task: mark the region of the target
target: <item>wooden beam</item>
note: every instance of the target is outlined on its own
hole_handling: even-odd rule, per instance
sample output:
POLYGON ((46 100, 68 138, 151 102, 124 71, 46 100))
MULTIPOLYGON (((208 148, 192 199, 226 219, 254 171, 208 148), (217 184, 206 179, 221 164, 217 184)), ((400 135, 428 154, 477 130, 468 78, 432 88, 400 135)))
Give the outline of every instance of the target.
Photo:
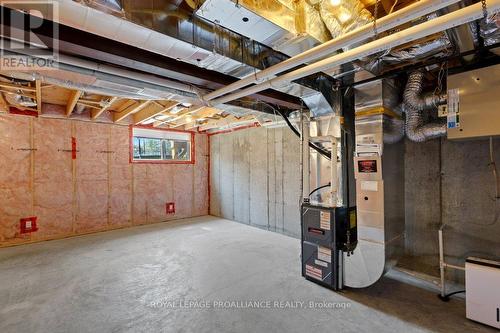
POLYGON ((98 109, 98 110, 102 108, 101 107, 93 104, 89 104, 86 102, 84 102, 80 100, 78 101, 77 102, 78 105, 82 105, 89 108, 98 109))
POLYGON ((91 113, 91 119, 94 120, 96 119, 111 106, 114 102, 118 100, 118 97, 112 97, 112 98, 108 100, 104 106, 97 110, 92 110, 91 113))
POLYGON ((11 94, 24 96, 29 98, 36 99, 36 97, 35 95, 26 93, 20 92, 11 91, 6 89, 0 89, 0 92, 8 93, 11 94))
POLYGON ((158 109, 146 109, 136 113, 133 116, 133 121, 134 125, 141 123, 154 117, 165 112, 169 111, 179 104, 179 102, 173 101, 167 101, 166 105, 162 105, 162 108, 158 109))
POLYGON ((95 105, 100 107, 106 99, 104 99, 99 101, 87 99, 82 99, 82 97, 79 101, 84 103, 87 104, 95 105))
POLYGON ((36 92, 36 88, 34 88, 26 86, 11 84, 2 82, 1 84, 0 82, 0 87, 5 88, 21 90, 32 92, 36 92))
POLYGON ((198 119, 210 117, 214 116, 214 115, 222 112, 223 111, 215 108, 207 107, 205 107, 194 113, 183 118, 178 120, 172 127, 174 128, 179 127, 185 125, 188 127, 186 128, 192 128, 197 126, 196 124, 198 119))
POLYGON ((0 109, 3 111, 8 112, 9 105, 8 104, 4 97, 2 92, 0 92, 0 109))
POLYGON ((215 121, 210 121, 198 127, 202 131, 217 128, 224 127, 230 125, 234 125, 250 123, 252 121, 258 122, 254 115, 247 115, 240 118, 238 118, 232 115, 230 115, 226 117, 215 121))
POLYGON ((140 101, 120 112, 113 115, 113 119, 115 123, 122 120, 128 116, 128 115, 132 114, 141 110, 151 103, 151 101, 147 100, 145 101, 140 101))
POLYGON ((37 112, 40 114, 42 110, 41 111, 42 105, 42 93, 41 89, 42 87, 41 82, 40 80, 36 80, 35 84, 36 86, 36 94, 37 112))
POLYGON ((224 112, 223 111, 215 108, 207 107, 201 111, 192 116, 192 120, 188 122, 184 122, 185 128, 186 129, 190 129, 194 128, 198 126, 197 121, 197 120, 202 119, 209 119, 220 113, 224 112))
POLYGON ((173 119, 166 120, 162 121, 157 121, 153 123, 153 127, 156 127, 161 125, 167 122, 174 122, 184 117, 185 116, 189 115, 201 110, 202 109, 206 107, 204 106, 192 106, 190 107, 185 109, 175 114, 175 118, 173 119))
POLYGON ((69 117, 73 111, 73 110, 82 94, 82 91, 76 90, 72 90, 69 98, 67 102, 66 109, 66 117, 69 117))

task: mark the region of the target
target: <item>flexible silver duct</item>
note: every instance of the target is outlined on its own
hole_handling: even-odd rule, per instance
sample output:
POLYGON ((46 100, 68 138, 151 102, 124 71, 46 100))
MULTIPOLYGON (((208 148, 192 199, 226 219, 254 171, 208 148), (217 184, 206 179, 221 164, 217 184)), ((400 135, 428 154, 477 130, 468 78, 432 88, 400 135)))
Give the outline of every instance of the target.
POLYGON ((422 86, 424 74, 422 71, 415 71, 410 73, 403 97, 404 99, 404 110, 406 114, 406 121, 405 128, 407 137, 412 141, 421 142, 443 136, 446 134, 446 124, 434 123, 429 123, 425 124, 423 112, 435 108, 439 105, 446 103, 446 95, 436 95, 432 94, 426 95, 422 95, 422 86))

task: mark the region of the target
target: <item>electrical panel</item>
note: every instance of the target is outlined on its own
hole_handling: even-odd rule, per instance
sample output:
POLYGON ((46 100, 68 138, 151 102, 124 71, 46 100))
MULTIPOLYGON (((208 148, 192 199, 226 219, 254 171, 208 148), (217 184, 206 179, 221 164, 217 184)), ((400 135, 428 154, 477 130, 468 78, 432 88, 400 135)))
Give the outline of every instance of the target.
POLYGON ((447 133, 448 139, 465 139, 495 136, 500 135, 500 65, 496 65, 488 67, 449 76, 447 83, 448 90, 447 121, 447 133))
POLYGON ((489 325, 500 329, 500 262, 472 257, 466 258, 465 271, 466 293, 466 315, 469 319, 489 325))

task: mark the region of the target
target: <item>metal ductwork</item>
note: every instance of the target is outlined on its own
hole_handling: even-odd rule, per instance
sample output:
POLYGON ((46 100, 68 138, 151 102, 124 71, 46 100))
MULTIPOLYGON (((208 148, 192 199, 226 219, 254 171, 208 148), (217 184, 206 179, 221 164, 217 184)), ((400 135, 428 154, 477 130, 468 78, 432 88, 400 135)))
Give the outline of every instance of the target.
MULTIPOLYGON (((400 65, 422 61, 431 58, 444 58, 451 55, 455 50, 453 43, 450 39, 450 35, 444 32, 440 32, 432 36, 427 37, 421 40, 416 40, 409 45, 405 45, 393 49, 389 49, 373 56, 367 61, 361 61, 358 65, 376 76, 397 65, 400 65)), ((437 13, 433 13, 412 22, 413 26, 429 21, 438 17, 437 13)), ((451 32, 463 26, 448 30, 451 32)))
POLYGON ((372 22, 373 18, 372 14, 367 10, 362 2, 357 0, 330 1, 318 0, 319 12, 322 20, 328 29, 333 39, 343 35, 348 32, 371 22, 372 22))
MULTIPOLYGON (((238 34, 233 26, 229 29, 224 22, 213 22, 200 15, 207 15, 208 11, 195 10, 184 3, 180 4, 174 1, 157 2, 143 1, 122 1, 125 20, 117 16, 102 13, 97 10, 72 2, 71 5, 65 1, 60 0, 62 6, 60 18, 61 22, 86 31, 90 31, 126 43, 132 43, 137 46, 182 61, 204 68, 240 78, 256 72, 283 61, 289 57, 254 39, 238 34), (85 21, 77 23, 73 16, 88 17, 85 21), (111 30, 101 28, 112 24, 115 28, 111 30)), ((272 88, 278 91, 302 98, 305 104, 312 110, 317 110, 319 114, 332 113, 332 107, 320 91, 313 89, 317 77, 325 74, 318 74, 298 80, 285 87, 272 88)), ((262 20, 261 24, 251 27, 255 22, 250 22, 248 11, 244 12, 242 7, 228 0, 222 0, 209 7, 219 15, 232 9, 231 17, 242 17, 237 22, 246 31, 254 31, 256 35, 265 36, 269 31, 270 22, 262 20), (247 17, 248 22, 244 22, 243 17, 247 17)), ((288 32, 276 26, 276 31, 282 35, 288 32)))
POLYGON ((405 134, 405 123, 402 119, 396 118, 391 118, 384 122, 383 127, 384 135, 383 139, 384 143, 388 144, 392 144, 396 143, 400 141, 404 138, 405 134))
POLYGON ((400 100, 400 94, 393 80, 381 79, 362 84, 355 87, 355 118, 356 146, 354 163, 356 183, 357 231, 358 243, 352 254, 344 254, 344 278, 346 286, 358 288, 368 287, 380 279, 389 269, 395 265, 404 248, 404 142, 400 140, 402 136, 402 122, 399 118, 398 107, 400 100))
POLYGON ((425 118, 424 111, 434 109, 439 105, 446 103, 446 95, 433 95, 435 94, 422 95, 422 87, 424 75, 423 71, 414 71, 409 74, 408 81, 404 93, 404 110, 406 114, 406 134, 409 139, 416 142, 421 142, 446 135, 446 123, 425 123, 425 118))

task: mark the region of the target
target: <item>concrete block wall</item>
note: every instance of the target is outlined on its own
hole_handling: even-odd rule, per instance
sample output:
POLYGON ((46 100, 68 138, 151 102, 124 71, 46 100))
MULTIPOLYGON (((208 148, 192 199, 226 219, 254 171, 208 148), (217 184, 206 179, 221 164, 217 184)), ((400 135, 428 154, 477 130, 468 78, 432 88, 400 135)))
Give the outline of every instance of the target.
POLYGON ((129 164, 129 126, 70 120, 7 115, 0 115, 0 222, 0 247, 23 243, 59 238, 88 233, 208 214, 208 140, 206 135, 197 134, 195 138, 195 164, 129 164), (39 230, 29 234, 20 234, 19 219, 36 216, 39 230), (165 202, 176 202, 176 214, 166 215, 165 202), (71 160, 71 137, 76 137, 77 149, 77 159, 71 160))
POLYGON ((253 128, 238 131, 210 136, 211 157, 210 178, 211 193, 210 208, 211 214, 246 224, 296 237, 300 236, 299 202, 300 198, 300 141, 288 128, 269 129, 265 128, 253 128))

